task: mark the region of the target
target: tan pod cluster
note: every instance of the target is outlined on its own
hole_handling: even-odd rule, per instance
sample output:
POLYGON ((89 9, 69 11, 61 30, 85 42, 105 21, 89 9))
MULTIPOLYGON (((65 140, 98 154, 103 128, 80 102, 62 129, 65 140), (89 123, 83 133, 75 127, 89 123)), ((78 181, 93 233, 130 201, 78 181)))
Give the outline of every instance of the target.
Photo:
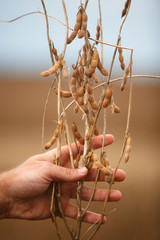
POLYGON ((103 172, 104 175, 109 175, 110 177, 112 173, 110 168, 109 167, 105 167, 98 159, 97 155, 93 152, 91 156, 91 160, 95 163, 98 169, 103 172))
POLYGON ((96 68, 97 68, 99 59, 99 54, 96 48, 95 48, 93 52, 91 60, 91 64, 89 68, 86 69, 85 74, 86 76, 91 77, 93 73, 94 73, 96 68))
POLYGON ((109 171, 110 169, 110 175, 109 173, 110 177, 112 174, 112 168, 111 168, 109 160, 106 156, 106 152, 104 152, 103 155, 102 160, 102 164, 106 167, 107 167, 109 171))
POLYGON ((85 7, 81 6, 77 14, 76 22, 74 26, 74 29, 70 36, 69 36, 67 40, 67 44, 69 44, 74 40, 78 33, 78 38, 81 38, 85 36, 85 33, 87 29, 87 22, 88 18, 84 8, 85 7))
POLYGON ((78 34, 78 38, 83 38, 85 35, 85 33, 87 29, 87 22, 88 18, 84 8, 82 8, 82 19, 81 28, 78 34))
POLYGON ((69 36, 67 40, 67 44, 70 44, 74 39, 76 37, 79 30, 81 26, 82 21, 82 17, 81 10, 79 10, 77 14, 77 17, 75 25, 74 24, 74 29, 70 36, 69 36))
POLYGON ((88 113, 88 109, 86 104, 84 104, 84 100, 85 88, 83 83, 79 88, 77 92, 77 102, 80 107, 83 111, 83 112, 88 113))
POLYGON ((87 154, 86 154, 84 162, 85 162, 85 165, 89 171, 91 168, 92 168, 94 163, 91 157, 92 155, 92 151, 91 151, 87 154))

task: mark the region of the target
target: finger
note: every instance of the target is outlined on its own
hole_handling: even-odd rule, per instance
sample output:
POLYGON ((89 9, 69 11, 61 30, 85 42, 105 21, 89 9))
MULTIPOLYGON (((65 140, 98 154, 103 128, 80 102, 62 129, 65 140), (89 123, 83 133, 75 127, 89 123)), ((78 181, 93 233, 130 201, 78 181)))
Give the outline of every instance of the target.
MULTIPOLYGON (((85 181, 95 181, 97 174, 98 171, 97 168, 92 168, 88 173, 86 177, 85 176, 85 181)), ((118 182, 124 181, 126 177, 126 173, 123 170, 119 169, 118 169, 116 173, 115 178, 114 180, 118 182)), ((98 181, 108 181, 107 175, 106 177, 101 171, 100 171, 98 179, 98 181)), ((114 172, 114 169, 111 171, 114 172)))
MULTIPOLYGON (((107 190, 105 189, 95 189, 95 191, 93 197, 93 201, 104 201, 106 197, 107 193, 107 190)), ((81 196, 82 200, 87 201, 89 200, 93 191, 94 190, 90 187, 83 187, 81 194, 81 196)), ((107 199, 111 202, 115 202, 120 200, 122 196, 121 192, 117 190, 111 190, 109 195, 109 199, 107 199)), ((71 198, 76 198, 77 196, 76 191, 72 191, 71 198)))
MULTIPOLYGON (((66 162, 70 162, 69 160, 70 158, 69 149, 67 145, 66 145, 61 148, 61 165, 63 166, 66 162)), ((103 135, 98 135, 100 136, 93 137, 91 142, 91 146, 95 149, 102 147, 103 135)), ((52 149, 54 150, 49 151, 46 153, 45 154, 46 159, 54 163, 54 162, 56 158, 56 149, 52 149)), ((108 134, 105 136, 104 146, 106 146, 110 144, 114 141, 114 137, 112 135, 108 134)), ((75 143, 72 143, 71 145, 73 157, 74 158, 76 157, 78 153, 77 151, 77 147, 75 143)), ((78 144, 78 145, 80 149, 80 152, 82 155, 84 146, 80 144, 78 144)))
MULTIPOLYGON (((84 216, 83 221, 87 223, 94 224, 96 222, 98 223, 100 219, 101 215, 90 211, 87 211, 84 216)), ((68 217, 72 218, 77 219, 77 207, 74 206, 70 204, 69 204, 65 207, 64 212, 65 216, 68 217)), ((102 223, 104 224, 106 221, 106 217, 104 217, 102 223)))
MULTIPOLYGON (((93 149, 97 149, 101 147, 102 146, 103 136, 104 135, 98 135, 100 136, 93 137, 91 142, 91 146, 93 149)), ((114 137, 112 135, 108 134, 106 135, 105 136, 104 146, 110 145, 114 140, 114 137)), ((77 155, 77 148, 75 144, 73 144, 72 147, 73 157, 75 158, 77 155)), ((80 144, 78 145, 80 148, 80 152, 82 155, 83 151, 84 146, 80 144)))
POLYGON ((59 166, 53 164, 53 166, 52 164, 49 170, 48 177, 49 175, 49 181, 61 181, 68 182, 80 180, 80 179, 85 177, 86 176, 88 171, 87 168, 83 167, 84 168, 75 169, 67 168, 59 166))

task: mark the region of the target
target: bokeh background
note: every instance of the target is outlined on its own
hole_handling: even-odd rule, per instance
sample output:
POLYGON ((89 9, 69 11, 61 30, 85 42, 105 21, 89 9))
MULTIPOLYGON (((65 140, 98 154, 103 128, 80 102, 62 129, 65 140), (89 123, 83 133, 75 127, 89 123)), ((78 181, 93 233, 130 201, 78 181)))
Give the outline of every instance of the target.
MULTIPOLYGON (((1 158, 0 165, 0 172, 16 167, 32 155, 43 152, 41 141, 43 111, 46 99, 53 77, 46 79, 40 78, 40 72, 51 66, 46 34, 45 19, 43 15, 35 13, 11 23, 0 22, 1 35, 0 40, 0 147, 1 158)), ((122 191, 123 199, 118 203, 109 203, 106 212, 109 221, 100 230, 94 239, 107 239, 156 240, 160 239, 160 208, 159 204, 160 194, 159 186, 160 182, 160 166, 159 162, 160 148, 160 113, 159 109, 160 91, 160 80, 150 79, 134 79, 133 88, 133 96, 131 122, 132 149, 130 161, 126 164, 122 163, 120 167, 126 171, 127 177, 124 183, 116 183, 113 187, 122 191), (115 207, 116 211, 110 213, 115 207)), ((131 5, 131 9, 122 32, 122 45, 134 48, 133 63, 133 74, 147 74, 160 75, 160 36, 159 29, 160 17, 159 12, 160 4, 158 0, 144 0, 140 1, 134 0, 131 5)), ((0 220, 0 239, 7 240, 31 239, 45 240, 56 239, 55 228, 50 220, 40 221, 0 220)), ((107 148, 108 156, 114 168, 119 156, 124 135, 126 120, 128 97, 128 85, 124 93, 120 92, 120 83, 113 85, 115 96, 115 101, 122 111, 119 115, 111 115, 108 111, 107 118, 107 132, 115 135, 115 143, 107 148)), ((121 14, 125 1, 107 1, 101 0, 103 21, 104 41, 112 43, 116 43, 119 28, 121 21, 121 14)), ((8 0, 1 1, 0 20, 9 20, 26 13, 35 11, 42 10, 41 1, 37 0, 33 1, 8 0)), ((57 116, 56 111, 55 95, 51 93, 46 113, 44 141, 48 139, 52 134, 57 116)), ((55 20, 50 18, 50 36, 60 54, 63 50, 65 35, 65 27, 55 20)), ((88 19, 88 28, 92 36, 95 36, 95 26, 99 17, 97 1, 90 0, 87 9, 88 19)), ((75 40, 72 45, 67 47, 66 60, 69 67, 76 61, 78 49, 83 45, 83 40, 75 40)), ((61 1, 55 1, 47 0, 46 5, 48 13, 65 21, 61 1)), ((75 17, 80 1, 67 0, 66 4, 69 18, 69 25, 73 28, 75 17)), ((104 45, 104 66, 109 68, 114 49, 104 45)), ((83 132, 83 123, 80 115, 75 116, 71 107, 68 113, 69 123, 75 117, 83 132)), ((118 57, 116 58, 112 78, 124 75, 119 66, 118 57)), ((95 203, 91 207, 99 212, 103 204, 95 203)), ((63 239, 69 239, 63 226, 60 219, 63 239)), ((129 61, 129 51, 124 51, 126 66, 129 61)), ((98 126, 101 133, 103 124, 101 115, 98 126)), ((67 83, 63 82, 64 89, 67 89, 67 83)), ((95 92, 98 100, 99 91, 95 92)), ((105 187, 102 183, 99 187, 105 187)), ((85 223, 84 228, 89 227, 85 223)))

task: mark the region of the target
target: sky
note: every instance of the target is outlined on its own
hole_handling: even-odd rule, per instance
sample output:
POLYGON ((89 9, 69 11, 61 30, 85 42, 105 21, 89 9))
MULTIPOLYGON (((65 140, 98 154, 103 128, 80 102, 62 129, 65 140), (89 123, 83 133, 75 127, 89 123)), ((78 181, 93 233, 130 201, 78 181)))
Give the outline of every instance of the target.
MULTIPOLYGON (((45 18, 43 14, 32 14, 11 23, 0 22, 0 72, 4 74, 20 74, 22 73, 39 75, 40 72, 51 67, 51 62, 47 40, 45 18)), ((122 45, 134 49, 133 58, 133 68, 134 74, 160 74, 160 30, 159 32, 160 16, 159 12, 160 6, 160 0, 132 0, 131 8, 126 22, 122 31, 122 45)), ((121 17, 121 13, 125 3, 125 0, 101 0, 102 11, 103 37, 104 41, 109 43, 116 44, 119 28, 122 21, 121 17)), ((42 9, 41 0, 13 0, 0 0, 0 20, 10 20, 24 14, 42 9)), ((58 51, 58 54, 62 53, 65 39, 66 29, 63 25, 56 20, 49 18, 50 33, 50 37, 58 51)), ((98 4, 98 0, 89 0, 87 9, 88 21, 88 29, 93 37, 95 39, 97 19, 99 19, 98 4)), ((72 44, 67 46, 65 58, 67 62, 68 66, 72 65, 77 59, 79 49, 82 47, 84 40, 80 40, 76 39, 72 44)), ((65 22, 65 18, 62 5, 62 1, 46 0, 45 2, 48 14, 56 17, 65 22)), ((75 21, 77 12, 81 1, 73 0, 65 0, 68 15, 69 25, 73 28, 75 21)), ((105 67, 109 68, 113 54, 114 48, 106 45, 104 47, 104 57, 105 67)), ((129 56, 130 52, 127 49, 123 52, 126 64, 129 64, 129 56)), ((119 69, 118 56, 115 62, 114 70, 119 69)), ((100 50, 100 46, 98 46, 98 50, 100 50)))

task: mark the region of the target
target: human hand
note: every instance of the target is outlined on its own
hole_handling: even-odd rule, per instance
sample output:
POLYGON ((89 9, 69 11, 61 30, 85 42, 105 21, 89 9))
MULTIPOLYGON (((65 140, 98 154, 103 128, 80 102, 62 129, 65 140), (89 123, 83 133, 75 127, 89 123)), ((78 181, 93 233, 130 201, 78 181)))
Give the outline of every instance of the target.
MULTIPOLYGON (((7 211, 3 214, 3 218, 14 218, 36 220, 50 218, 50 208, 52 188, 52 182, 57 181, 61 182, 61 194, 62 206, 65 216, 69 217, 76 218, 77 214, 77 208, 69 203, 70 198, 76 198, 75 182, 83 178, 87 181, 94 181, 96 176, 97 171, 96 168, 91 169, 87 175, 87 168, 75 169, 71 169, 71 165, 69 155, 68 146, 63 146, 61 150, 61 166, 55 165, 56 157, 56 148, 43 154, 36 155, 30 158, 21 165, 14 169, 1 175, 0 178, 0 191, 2 185, 7 203, 7 211)), ((96 189, 93 200, 96 201, 104 201, 107 191, 104 189, 96 189)), ((94 223, 100 216, 99 214, 88 211, 84 217, 84 221, 91 223, 94 223)), ((110 193, 109 201, 118 201, 121 197, 121 193, 117 190, 112 190, 110 193)), ((102 146, 102 136, 92 138, 92 147, 96 149, 102 146)), ((88 200, 90 196, 92 189, 85 186, 82 190, 82 200, 88 200)), ((123 181, 125 178, 125 174, 122 170, 118 170, 115 177, 115 181, 123 181)), ((113 135, 106 135, 105 140, 105 147, 113 142, 113 135)), ((77 148, 75 144, 72 144, 73 157, 75 158, 77 154, 77 148)), ((98 181, 105 181, 104 176, 101 172, 98 181)), ((83 152, 83 146, 81 146, 81 152, 83 152)))

